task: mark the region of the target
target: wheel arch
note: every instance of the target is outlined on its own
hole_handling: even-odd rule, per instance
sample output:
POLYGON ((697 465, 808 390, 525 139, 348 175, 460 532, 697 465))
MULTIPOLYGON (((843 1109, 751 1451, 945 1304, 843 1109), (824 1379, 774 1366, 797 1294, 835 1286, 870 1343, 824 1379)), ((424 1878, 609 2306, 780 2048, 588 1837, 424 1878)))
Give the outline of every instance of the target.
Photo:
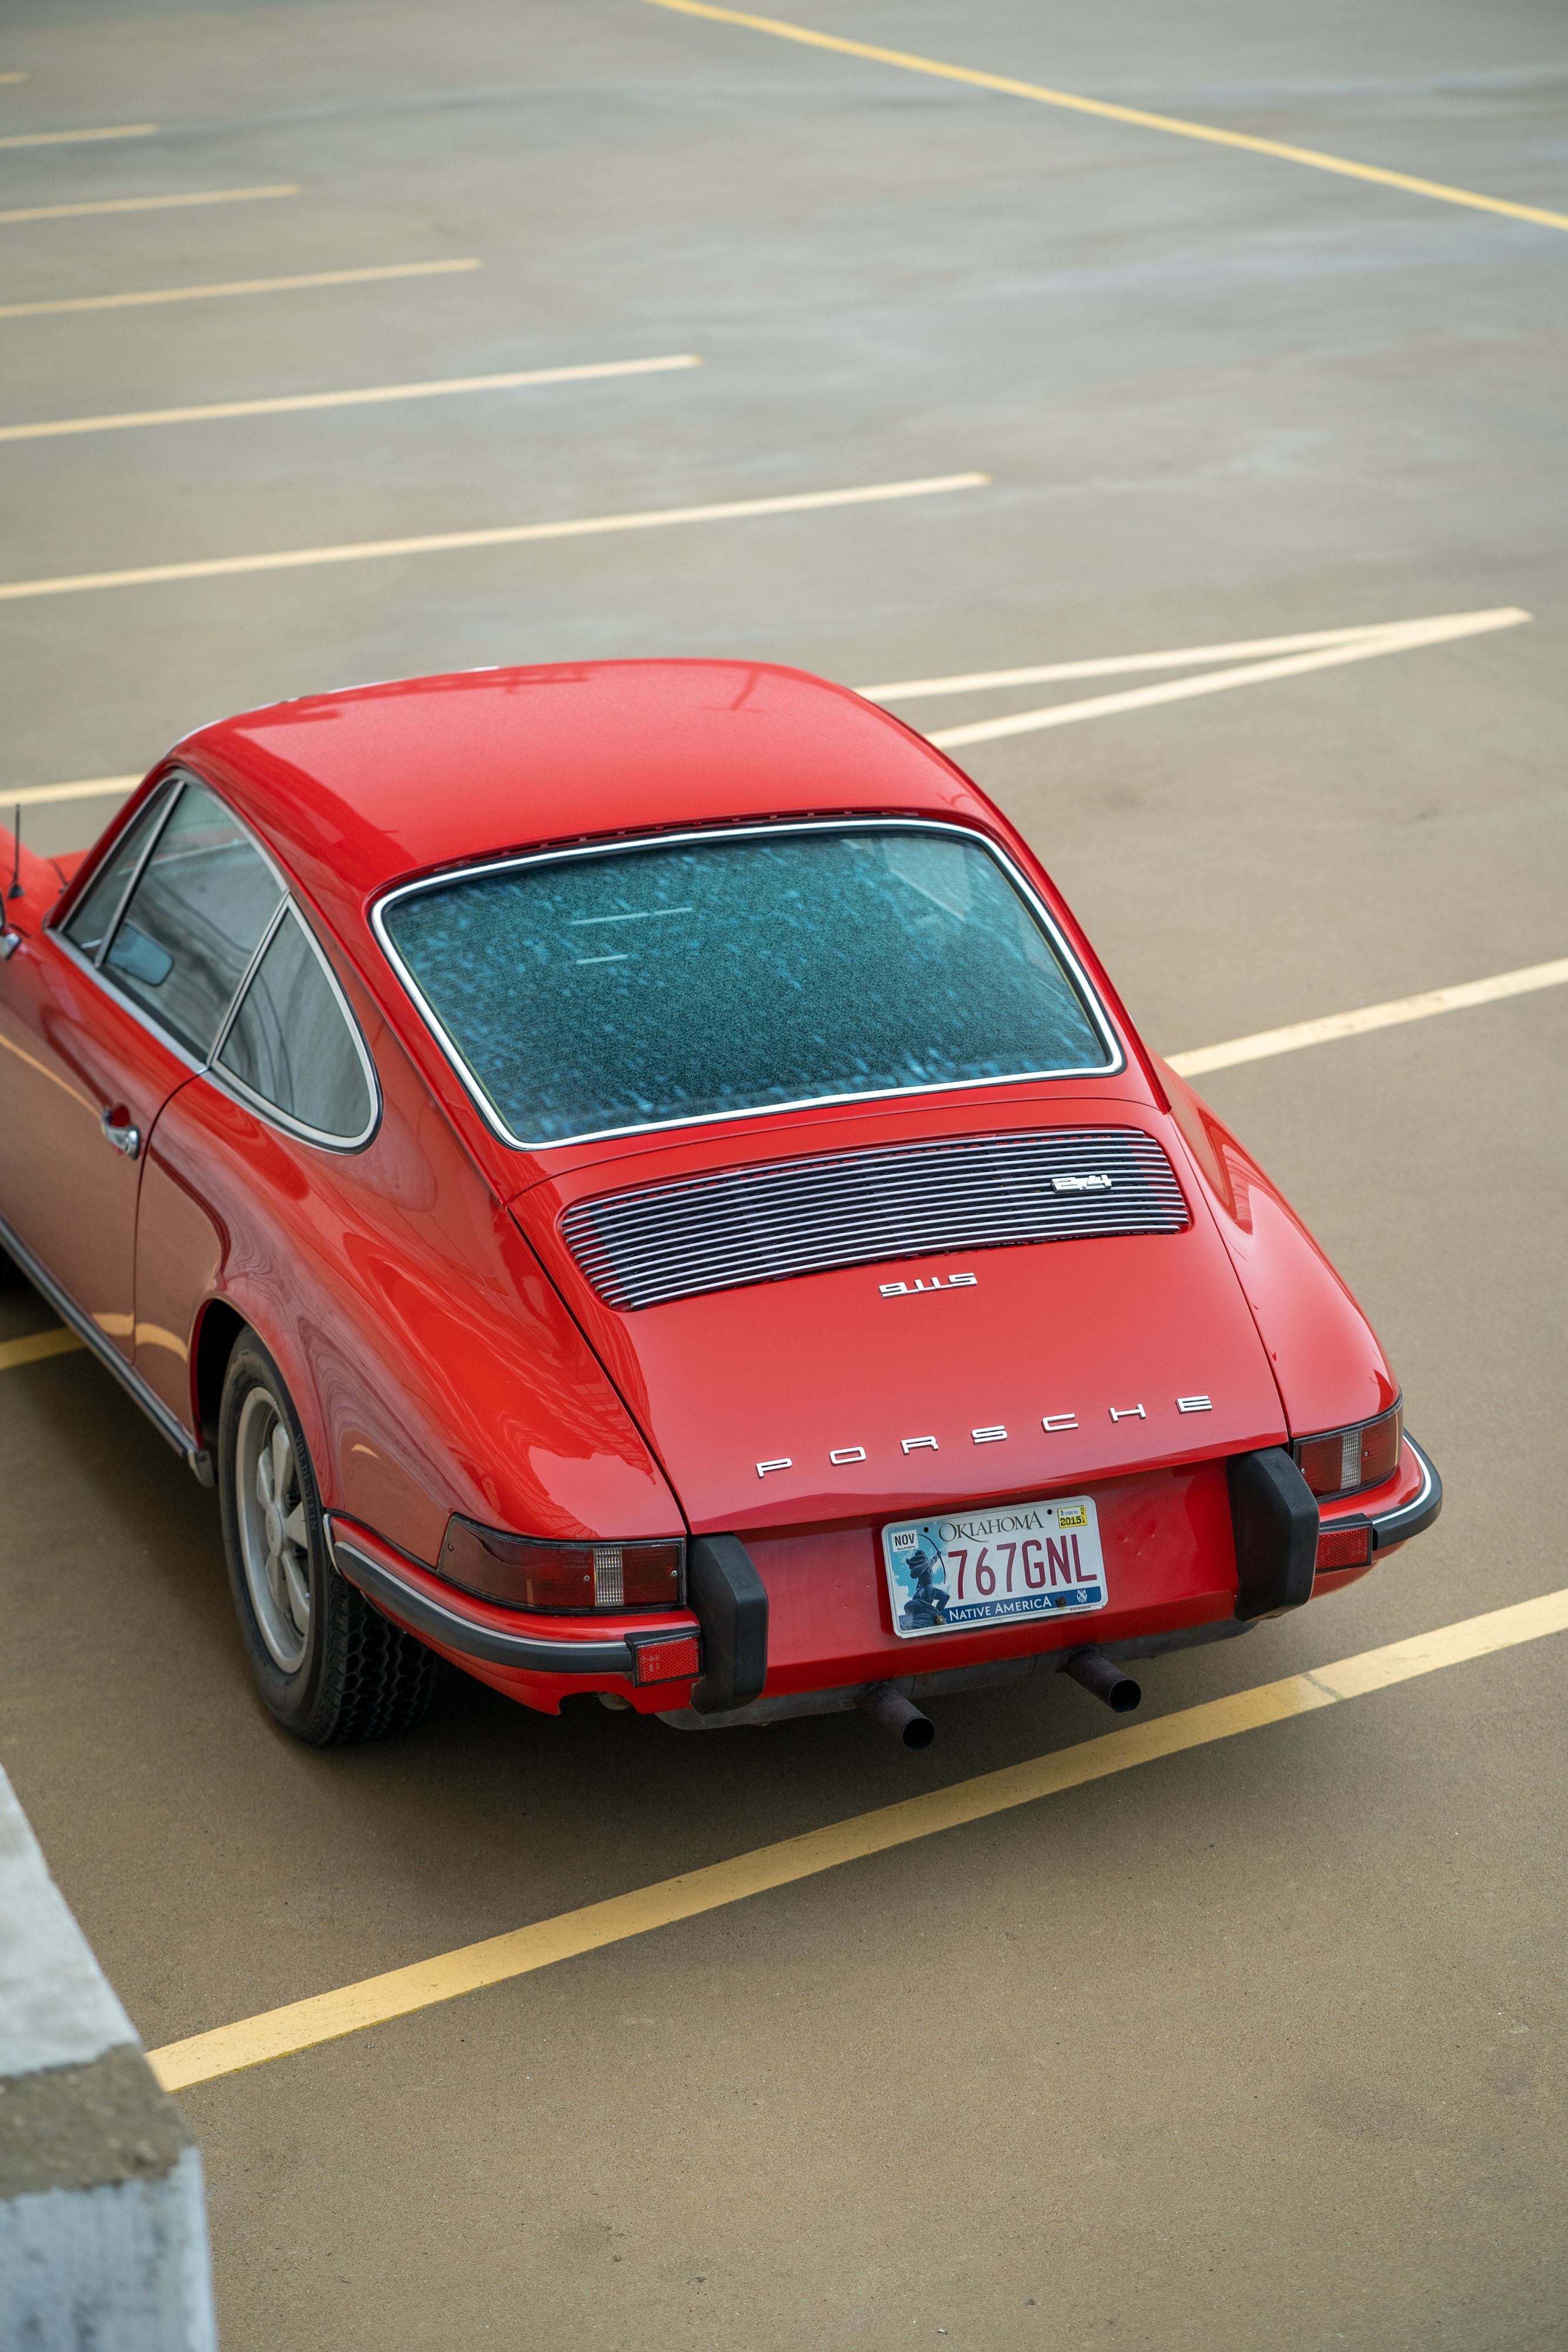
POLYGON ((205 1304, 198 1320, 192 1349, 193 1401, 198 1438, 215 1456, 223 1391, 228 1365, 237 1339, 248 1327, 245 1318, 226 1300, 215 1297, 205 1304))

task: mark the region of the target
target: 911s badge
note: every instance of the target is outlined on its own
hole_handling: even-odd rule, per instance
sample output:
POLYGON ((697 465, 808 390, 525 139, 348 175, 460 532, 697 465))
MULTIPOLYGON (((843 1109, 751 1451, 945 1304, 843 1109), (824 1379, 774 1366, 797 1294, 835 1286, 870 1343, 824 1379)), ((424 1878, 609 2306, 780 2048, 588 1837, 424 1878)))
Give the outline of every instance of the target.
POLYGON ((895 1282, 880 1285, 880 1294, 884 1297, 909 1296, 922 1293, 977 1286, 977 1276, 972 1273, 961 1272, 944 1277, 917 1278, 914 1283, 895 1282))

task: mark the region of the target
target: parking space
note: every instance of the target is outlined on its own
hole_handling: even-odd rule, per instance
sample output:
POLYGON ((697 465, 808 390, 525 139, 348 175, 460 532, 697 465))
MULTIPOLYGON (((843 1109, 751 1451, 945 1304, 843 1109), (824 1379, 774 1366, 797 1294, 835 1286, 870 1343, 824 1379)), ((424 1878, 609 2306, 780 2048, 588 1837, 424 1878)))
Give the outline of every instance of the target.
MULTIPOLYGON (((138 10, 19 0, 0 39, 0 486, 8 729, 0 791, 42 852, 82 846, 170 740, 220 713, 375 677, 590 656, 719 654, 791 662, 862 687, 1114 661, 1117 670, 888 698, 932 733, 1270 659, 1260 642, 1468 614, 1500 625, 954 747, 1061 883, 1148 1038, 1171 1054, 1564 957, 1563 401, 1568 74, 1556 13, 1540 5, 1111 9, 854 0, 811 23, 902 64, 647 0, 423 9, 331 0, 138 10), (933 60, 1491 197, 1536 219, 946 78, 933 60), (104 584, 103 577, 350 549, 380 552, 104 584), (97 126, 136 135, 5 145, 97 126)), ((978 1819, 182 2092, 208 2164, 224 2343, 234 2347, 837 2344, 1550 2351, 1564 2330, 1562 1635, 1550 1634, 978 1819)), ((252 1698, 225 1579, 215 1505, 83 1351, 29 1349, 55 1318, 19 1284, 0 1291, 0 1752, 61 1885, 151 2049, 1102 1737, 1111 1718, 1057 1680, 934 1702, 938 1744, 911 1758, 855 1716, 692 1738, 622 1714, 537 1717, 454 1675, 419 1732, 386 1746, 318 1753, 287 1741, 252 1698)), ((1196 1081, 1306 1215, 1378 1325, 1448 1495, 1438 1527, 1342 1597, 1145 1671, 1155 1720, 1560 1589, 1554 1422, 1564 1384, 1563 985, 1214 1070, 1196 1081)))

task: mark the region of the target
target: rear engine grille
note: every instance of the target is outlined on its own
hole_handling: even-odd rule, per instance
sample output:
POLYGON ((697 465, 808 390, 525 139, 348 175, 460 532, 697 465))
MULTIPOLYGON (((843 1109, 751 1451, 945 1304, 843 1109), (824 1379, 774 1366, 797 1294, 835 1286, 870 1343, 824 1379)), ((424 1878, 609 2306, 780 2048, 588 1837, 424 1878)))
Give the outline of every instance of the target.
POLYGON ((1061 1239, 1175 1233, 1191 1222, 1177 1180, 1159 1142, 1137 1129, 1101 1129, 1003 1135, 797 1160, 608 1194, 575 1203, 561 1218, 561 1230, 585 1276, 609 1305, 628 1311, 700 1294, 862 1264, 1061 1239))

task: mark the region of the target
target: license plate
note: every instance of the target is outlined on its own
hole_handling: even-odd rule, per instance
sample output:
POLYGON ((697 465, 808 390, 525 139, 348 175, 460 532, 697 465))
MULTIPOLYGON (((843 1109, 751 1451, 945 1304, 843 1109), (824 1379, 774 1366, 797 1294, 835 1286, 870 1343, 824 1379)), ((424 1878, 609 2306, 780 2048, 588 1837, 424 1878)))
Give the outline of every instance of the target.
POLYGON ((904 1639, 1102 1610, 1108 1599, 1093 1499, 1080 1497, 1037 1501, 895 1523, 883 1529, 883 1547, 894 1631, 904 1639))

